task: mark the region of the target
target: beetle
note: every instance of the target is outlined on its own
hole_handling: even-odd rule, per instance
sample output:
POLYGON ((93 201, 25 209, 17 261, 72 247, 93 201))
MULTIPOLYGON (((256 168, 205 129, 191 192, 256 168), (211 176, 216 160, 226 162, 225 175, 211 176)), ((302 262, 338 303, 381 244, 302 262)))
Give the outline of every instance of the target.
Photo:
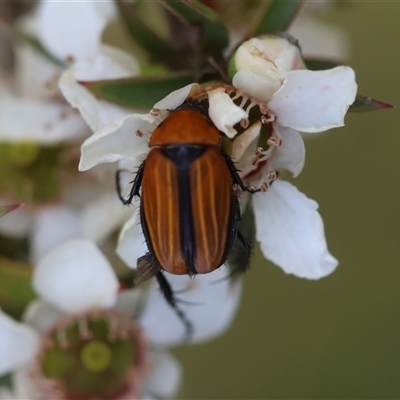
POLYGON ((155 276, 167 301, 175 310, 189 332, 192 326, 179 308, 171 288, 163 273, 164 270, 172 274, 193 276, 197 274, 209 273, 220 267, 226 260, 236 239, 241 243, 245 256, 241 271, 247 268, 250 256, 250 245, 237 229, 240 218, 240 209, 235 184, 245 191, 253 193, 260 190, 249 189, 244 185, 232 160, 220 147, 221 134, 209 118, 207 106, 204 102, 186 101, 157 126, 150 138, 149 145, 150 151, 136 173, 130 193, 126 198, 122 196, 119 182, 121 170, 117 172, 117 188, 119 197, 124 204, 130 204, 135 196, 140 196, 140 217, 142 229, 149 251, 137 260, 138 276, 134 282, 138 283, 155 276))

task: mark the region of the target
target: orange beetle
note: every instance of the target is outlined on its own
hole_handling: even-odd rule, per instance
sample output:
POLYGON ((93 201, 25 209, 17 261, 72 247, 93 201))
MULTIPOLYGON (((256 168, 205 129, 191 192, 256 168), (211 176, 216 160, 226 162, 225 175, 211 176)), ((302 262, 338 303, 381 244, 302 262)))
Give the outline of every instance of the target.
POLYGON ((143 233, 150 251, 137 261, 138 275, 136 283, 156 276, 165 297, 189 329, 189 323, 177 306, 171 288, 161 271, 180 275, 187 274, 191 276, 211 272, 222 265, 226 260, 236 238, 240 241, 247 255, 241 270, 246 269, 250 255, 250 246, 237 229, 240 213, 239 203, 232 185, 237 184, 244 190, 255 192, 244 186, 231 159, 220 147, 220 132, 208 117, 207 106, 203 103, 189 101, 184 103, 170 114, 153 132, 149 143, 150 151, 146 159, 139 168, 129 195, 126 199, 121 195, 119 184, 119 172, 117 176, 118 195, 124 204, 130 204, 134 196, 141 196, 140 214, 143 233))

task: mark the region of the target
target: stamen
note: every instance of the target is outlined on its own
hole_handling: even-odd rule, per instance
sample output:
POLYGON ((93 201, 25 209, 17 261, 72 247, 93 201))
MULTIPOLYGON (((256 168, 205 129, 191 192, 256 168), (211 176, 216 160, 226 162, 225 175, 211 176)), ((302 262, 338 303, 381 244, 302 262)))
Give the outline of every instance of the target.
POLYGON ((282 139, 281 139, 277 137, 269 137, 271 138, 267 139, 267 143, 269 146, 280 147, 282 144, 282 139))
POLYGON ((248 98, 244 96, 243 96, 242 100, 239 106, 239 107, 243 109, 244 107, 244 106, 248 100, 248 98))
POLYGON ((269 181, 269 182, 273 181, 277 179, 277 174, 275 170, 273 170, 269 172, 267 176, 267 178, 269 181))
POLYGON ((248 106, 247 106, 246 110, 245 110, 248 115, 249 113, 249 112, 253 106, 254 107, 256 104, 257 103, 253 101, 252 100, 248 106))
POLYGON ((266 124, 274 121, 275 119, 275 115, 274 117, 271 113, 268 118, 266 115, 262 115, 261 118, 261 122, 264 124, 266 124))
POLYGON ((56 335, 61 348, 63 349, 67 349, 68 347, 68 341, 66 335, 66 329, 64 328, 59 328, 61 329, 57 330, 56 335))
POLYGON ((240 97, 242 96, 238 93, 233 92, 235 91, 231 91, 227 94, 231 95, 229 94, 234 93, 236 94, 232 97, 231 96, 231 100, 233 100, 233 101, 239 98, 240 97))
POLYGON ((263 103, 262 102, 259 106, 260 112, 263 114, 267 114, 268 112, 268 108, 267 104, 263 103))
POLYGON ((260 161, 259 157, 257 156, 255 157, 253 157, 251 161, 251 164, 256 167, 257 167, 260 161))
POLYGON ((260 187, 261 192, 265 193, 265 191, 266 193, 269 187, 269 184, 267 182, 263 182, 261 186, 260 187))
POLYGON ((156 108, 152 108, 154 109, 150 110, 150 115, 154 117, 158 116, 160 114, 160 110, 156 108))
POLYGON ((240 197, 242 194, 242 190, 238 184, 234 184, 233 186, 233 190, 235 194, 236 197, 240 197))
POLYGON ((138 136, 138 137, 142 138, 144 135, 143 131, 138 129, 136 132, 136 136, 138 136))
POLYGON ((78 327, 81 339, 85 340, 89 339, 93 336, 88 327, 88 322, 86 316, 83 316, 78 319, 78 327))
POLYGON ((249 125, 249 119, 247 118, 243 118, 240 123, 240 126, 244 129, 246 129, 249 125))
POLYGON ((261 147, 258 147, 255 152, 255 155, 258 157, 260 157, 264 151, 265 150, 261 147))

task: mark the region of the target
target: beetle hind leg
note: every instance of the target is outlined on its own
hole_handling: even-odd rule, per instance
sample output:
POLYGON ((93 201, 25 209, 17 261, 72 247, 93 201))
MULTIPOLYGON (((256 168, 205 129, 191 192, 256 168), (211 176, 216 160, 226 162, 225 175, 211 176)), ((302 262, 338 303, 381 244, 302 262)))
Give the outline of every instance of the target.
POLYGON ((185 335, 187 340, 189 340, 193 333, 193 325, 186 316, 184 312, 177 306, 177 302, 179 302, 179 300, 175 298, 174 293, 169 283, 161 271, 156 274, 156 278, 160 286, 161 291, 165 299, 174 311, 183 324, 185 328, 185 335))
POLYGON ((250 244, 242 234, 239 230, 237 233, 237 240, 240 244, 242 248, 238 257, 238 261, 236 266, 233 269, 230 275, 231 277, 245 272, 249 268, 250 264, 251 252, 252 247, 250 244))

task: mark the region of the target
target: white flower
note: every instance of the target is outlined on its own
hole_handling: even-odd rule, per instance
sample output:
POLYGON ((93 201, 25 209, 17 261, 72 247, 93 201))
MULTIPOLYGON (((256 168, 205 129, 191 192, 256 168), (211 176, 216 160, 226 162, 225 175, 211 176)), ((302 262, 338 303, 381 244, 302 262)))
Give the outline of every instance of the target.
MULTIPOLYGON (((142 368, 127 382, 132 397, 173 397, 179 385, 180 377, 180 366, 163 347, 182 343, 186 340, 183 324, 166 304, 162 295, 153 286, 148 295, 136 289, 118 292, 118 281, 108 261, 91 241, 84 240, 73 240, 49 252, 38 261, 34 272, 33 285, 41 299, 31 303, 25 314, 24 323, 18 323, 0 311, 0 375, 12 371, 16 398, 47 398, 54 387, 61 389, 44 371, 53 371, 50 364, 43 370, 48 350, 57 351, 60 358, 64 353, 62 343, 69 340, 80 340, 84 345, 78 355, 81 362, 78 368, 94 372, 100 365, 81 352, 90 349, 91 343, 99 348, 105 364, 110 361, 107 348, 103 352, 105 344, 113 350, 112 341, 105 340, 103 344, 98 345, 98 331, 92 326, 99 318, 109 322, 111 331, 118 338, 121 331, 127 341, 127 335, 137 342, 142 368), (66 332, 73 327, 80 333, 75 339, 66 332), (147 351, 143 337, 153 346, 147 351), (49 346, 52 342, 60 344, 61 348, 49 346), (113 331, 117 326, 120 331, 113 331)), ((211 286, 208 279, 199 276, 193 281, 186 277, 172 277, 173 290, 188 289, 180 298, 200 303, 194 306, 180 305, 193 325, 195 334, 190 342, 199 342, 219 334, 227 328, 237 307, 241 289, 240 280, 234 283, 227 280, 211 286)), ((64 389, 69 390, 71 382, 66 381, 64 389)), ((216 279, 226 273, 221 270, 216 279)), ((74 356, 72 346, 70 356, 74 356)), ((101 399, 101 393, 96 395, 101 399)))
MULTIPOLYGON (((232 158, 237 161, 243 180, 256 186, 268 185, 270 171, 286 169, 295 177, 300 173, 304 165, 305 155, 304 144, 299 132, 319 132, 343 125, 345 112, 355 99, 357 87, 353 70, 348 67, 338 67, 324 71, 292 70, 291 65, 298 64, 291 45, 283 45, 280 37, 270 53, 264 46, 272 42, 269 36, 267 42, 263 39, 254 39, 242 45, 246 47, 256 46, 258 51, 250 51, 251 62, 234 59, 237 71, 233 78, 233 84, 239 89, 238 93, 251 101, 252 105, 259 104, 264 120, 270 126, 270 136, 266 144, 269 148, 265 151, 257 151, 256 158, 254 153, 258 144, 257 134, 249 129, 237 143, 233 143, 232 158), (268 68, 264 65, 266 58, 273 67, 268 68), (280 53, 286 51, 290 52, 288 58, 280 53)), ((277 180, 266 193, 260 193, 253 196, 253 201, 258 239, 265 257, 277 264, 286 272, 310 279, 317 279, 331 273, 337 265, 337 260, 331 256, 327 249, 322 220, 317 211, 318 205, 313 201, 307 198, 288 182, 277 180)), ((237 53, 246 56, 239 48, 237 53)))
POLYGON ((38 207, 32 207, 26 206, 6 215, 0 219, 0 232, 6 236, 18 238, 28 236, 30 247, 29 260, 34 262, 45 253, 70 239, 77 238, 84 238, 92 240, 97 243, 101 243, 109 237, 116 229, 120 227, 131 217, 134 210, 124 207, 116 195, 114 184, 115 168, 107 168, 100 171, 103 179, 107 178, 108 184, 92 176, 89 180, 84 179, 73 188, 69 188, 68 195, 58 204, 45 204, 38 207), (99 186, 101 181, 103 187, 99 186))
MULTIPOLYGON (((57 87, 57 81, 65 66, 55 64, 47 59, 30 45, 22 41, 15 42, 16 54, 15 80, 10 84, 2 83, 0 91, 0 141, 31 141, 42 144, 48 144, 62 142, 77 142, 90 134, 87 126, 82 119, 62 98, 57 87)), ((136 60, 125 52, 101 44, 102 31, 108 22, 115 15, 113 2, 63 2, 41 1, 33 12, 20 20, 19 25, 21 30, 39 39, 40 43, 44 45, 45 49, 67 65, 71 65, 76 72, 78 79, 93 79, 119 78, 137 74, 139 70, 136 60), (81 63, 91 65, 91 77, 80 76, 79 71, 81 63)), ((115 106, 109 103, 103 105, 103 111, 112 115, 106 122, 110 122, 117 117, 113 113, 115 106)))
MULTIPOLYGON (((85 90, 75 80, 92 80, 114 78, 121 78, 137 74, 140 70, 135 59, 124 51, 101 44, 101 37, 104 27, 115 15, 114 2, 63 2, 41 1, 31 14, 24 17, 18 22, 21 30, 38 38, 47 51, 64 61, 69 68, 51 62, 24 41, 16 41, 16 71, 14 81, 9 85, 2 85, 0 89, 0 141, 31 143, 37 148, 41 145, 52 145, 67 142, 79 143, 91 133, 84 120, 62 97, 57 85, 60 74, 65 70, 61 84, 70 78, 79 90, 85 90)), ((30 236, 32 250, 31 259, 35 260, 44 252, 70 238, 79 237, 91 238, 98 242, 102 240, 127 218, 129 211, 116 201, 114 187, 108 192, 103 188, 100 192, 94 183, 96 176, 86 176, 76 180, 73 187, 63 183, 62 199, 57 197, 58 204, 44 205, 37 207, 29 207, 32 203, 32 199, 21 199, 28 204, 26 208, 0 221, 0 231, 4 234, 15 237, 30 236), (85 201, 76 202, 76 196, 85 197, 85 201), (85 204, 88 200, 93 202, 85 204)), ((101 121, 96 128, 126 114, 126 110, 104 101, 98 101, 96 111, 101 121)), ((12 194, 4 192, 1 196, 6 202, 15 201, 12 194)), ((85 118, 91 127, 91 118, 85 118)))

